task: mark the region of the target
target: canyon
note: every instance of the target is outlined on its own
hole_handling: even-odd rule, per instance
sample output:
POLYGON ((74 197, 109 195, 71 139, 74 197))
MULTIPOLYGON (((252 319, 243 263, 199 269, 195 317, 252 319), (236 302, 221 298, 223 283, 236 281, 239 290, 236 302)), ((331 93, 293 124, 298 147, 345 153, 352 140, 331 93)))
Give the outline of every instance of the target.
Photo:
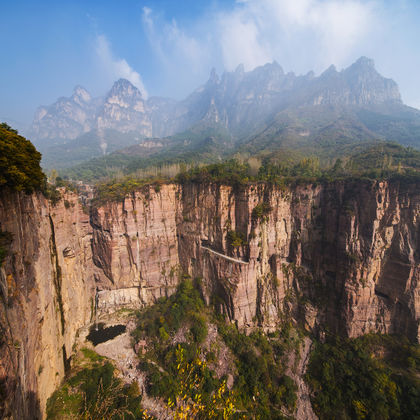
POLYGON ((299 185, 283 188, 262 183, 236 186, 191 183, 148 186, 125 197, 122 202, 108 202, 96 207, 75 193, 63 190, 61 200, 54 205, 41 194, 3 191, 0 196, 1 232, 11 232, 12 240, 0 271, 1 304, 0 309, 0 385, 4 402, 0 412, 4 417, 24 419, 45 417, 46 401, 62 380, 70 366, 73 347, 80 329, 94 322, 95 317, 125 308, 140 308, 174 292, 182 272, 199 279, 204 299, 244 332, 258 328, 273 332, 285 319, 300 325, 316 337, 322 337, 327 331, 353 338, 371 332, 402 334, 417 342, 420 337, 420 185, 393 181, 346 180, 325 183, 299 185))

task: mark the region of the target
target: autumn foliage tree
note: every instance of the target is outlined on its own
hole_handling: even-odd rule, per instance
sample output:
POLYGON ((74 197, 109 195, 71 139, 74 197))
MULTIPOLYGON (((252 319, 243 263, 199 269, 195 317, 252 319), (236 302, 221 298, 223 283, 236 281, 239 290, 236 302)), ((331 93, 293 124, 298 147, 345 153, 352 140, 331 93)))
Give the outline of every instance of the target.
MULTIPOLYGON (((182 347, 179 344, 176 353, 177 361, 178 381, 178 385, 175 399, 168 399, 168 416, 178 420, 201 419, 230 420, 235 418, 240 419, 245 418, 238 413, 234 403, 232 392, 227 389, 226 381, 222 381, 211 397, 210 402, 206 404, 202 399, 202 391, 204 383, 204 377, 206 366, 206 362, 201 359, 198 351, 196 357, 190 362, 187 361, 182 347)), ((146 412, 143 418, 149 419, 146 412)))

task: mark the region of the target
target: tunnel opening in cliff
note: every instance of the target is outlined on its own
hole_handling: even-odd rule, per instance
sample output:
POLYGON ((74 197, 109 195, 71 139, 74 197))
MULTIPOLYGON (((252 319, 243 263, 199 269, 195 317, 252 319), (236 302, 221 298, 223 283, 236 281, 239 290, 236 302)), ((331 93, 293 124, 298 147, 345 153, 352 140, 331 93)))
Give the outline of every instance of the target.
POLYGON ((87 338, 95 346, 101 343, 111 340, 119 335, 120 335, 126 331, 126 326, 121 324, 108 327, 106 327, 101 323, 91 327, 90 332, 87 338))

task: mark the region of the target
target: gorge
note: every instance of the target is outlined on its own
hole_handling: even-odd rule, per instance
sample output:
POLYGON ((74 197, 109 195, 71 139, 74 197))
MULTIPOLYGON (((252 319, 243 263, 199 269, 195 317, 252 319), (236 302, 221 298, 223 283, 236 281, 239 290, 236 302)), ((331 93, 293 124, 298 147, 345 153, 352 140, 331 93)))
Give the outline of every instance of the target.
POLYGON ((96 317, 125 308, 140 308, 154 303, 159 297, 171 295, 179 282, 178 273, 183 272, 201 280, 201 290, 204 300, 244 332, 259 328, 267 332, 273 331, 286 319, 298 324, 315 337, 322 337, 326 331, 347 337, 357 337, 370 332, 405 335, 414 341, 419 341, 420 301, 420 191, 418 183, 350 179, 346 180, 281 187, 264 183, 252 183, 237 187, 211 183, 196 183, 149 185, 125 197, 123 201, 90 205, 89 200, 73 192, 62 190, 62 198, 54 205, 40 193, 27 194, 3 189, 0 198, 1 231, 10 233, 12 238, 1 269, 0 344, 0 382, 3 399, 2 414, 14 418, 46 418, 46 401, 59 385, 70 365, 73 348, 80 329, 93 323, 96 317))

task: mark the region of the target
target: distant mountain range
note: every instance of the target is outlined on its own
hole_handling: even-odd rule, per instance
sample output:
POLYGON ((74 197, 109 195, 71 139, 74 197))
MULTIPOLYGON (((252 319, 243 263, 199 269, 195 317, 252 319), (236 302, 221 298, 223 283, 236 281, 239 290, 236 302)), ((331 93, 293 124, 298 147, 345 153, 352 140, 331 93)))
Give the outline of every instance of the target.
POLYGON ((61 98, 48 107, 39 107, 30 130, 30 137, 40 149, 44 156, 44 167, 65 167, 136 144, 139 156, 146 156, 174 146, 191 148, 191 131, 199 145, 204 139, 197 134, 216 130, 221 136, 216 142, 223 149, 247 149, 256 152, 272 148, 287 147, 295 148, 318 144, 331 146, 336 143, 369 140, 392 140, 415 147, 420 147, 420 112, 403 104, 397 84, 393 80, 385 78, 377 72, 371 59, 362 57, 349 67, 339 72, 332 66, 318 77, 312 72, 302 76, 284 72, 281 66, 275 62, 259 67, 247 73, 241 64, 234 72, 225 72, 220 78, 213 69, 208 81, 182 101, 153 97, 144 100, 139 90, 128 81, 123 79, 118 80, 104 98, 92 98, 84 88, 77 86, 70 98, 61 98), (184 142, 181 134, 186 132, 184 142))

